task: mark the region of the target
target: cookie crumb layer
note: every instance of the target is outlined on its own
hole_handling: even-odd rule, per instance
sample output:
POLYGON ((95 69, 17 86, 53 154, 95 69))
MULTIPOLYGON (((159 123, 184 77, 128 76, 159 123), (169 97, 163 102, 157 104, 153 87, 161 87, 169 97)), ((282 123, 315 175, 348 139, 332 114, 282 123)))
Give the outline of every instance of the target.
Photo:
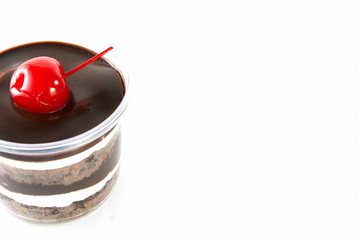
POLYGON ((20 203, 15 201, 0 193, 0 198, 2 201, 12 213, 20 217, 24 218, 28 220, 34 220, 38 222, 50 222, 58 222, 66 220, 70 220, 81 216, 85 214, 90 212, 99 206, 110 194, 115 184, 119 174, 119 170, 117 170, 113 177, 109 179, 103 188, 99 191, 83 200, 79 201, 75 201, 68 206, 64 207, 44 207, 32 206, 20 203))

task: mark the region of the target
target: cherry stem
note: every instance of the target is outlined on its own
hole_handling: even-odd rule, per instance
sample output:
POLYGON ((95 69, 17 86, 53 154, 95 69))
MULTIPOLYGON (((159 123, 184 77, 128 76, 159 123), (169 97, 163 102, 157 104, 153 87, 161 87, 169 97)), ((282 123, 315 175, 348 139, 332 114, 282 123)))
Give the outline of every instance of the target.
POLYGON ((96 55, 90 59, 73 69, 63 75, 64 79, 65 78, 69 76, 82 68, 91 63, 95 61, 108 52, 114 48, 112 46, 108 48, 102 52, 96 55))

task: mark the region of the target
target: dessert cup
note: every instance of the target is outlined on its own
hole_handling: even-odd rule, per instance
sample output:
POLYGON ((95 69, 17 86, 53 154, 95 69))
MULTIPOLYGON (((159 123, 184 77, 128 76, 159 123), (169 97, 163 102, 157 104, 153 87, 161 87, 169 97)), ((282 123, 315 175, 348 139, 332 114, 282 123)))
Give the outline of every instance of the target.
POLYGON ((105 201, 112 191, 119 173, 120 166, 121 130, 120 121, 127 106, 129 82, 115 66, 106 60, 121 76, 125 90, 124 97, 118 106, 109 117, 91 129, 75 136, 56 141, 39 143, 21 143, 8 141, 0 139, 0 199, 10 212, 25 219, 41 222, 56 222, 68 220, 81 216, 93 210, 105 201))

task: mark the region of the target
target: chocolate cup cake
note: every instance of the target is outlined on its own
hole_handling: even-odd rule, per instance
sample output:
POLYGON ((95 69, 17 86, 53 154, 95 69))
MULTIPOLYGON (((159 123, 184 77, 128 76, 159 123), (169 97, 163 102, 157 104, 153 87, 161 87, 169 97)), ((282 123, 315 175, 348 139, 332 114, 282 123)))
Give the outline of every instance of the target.
POLYGON ((66 79, 70 92, 70 100, 64 108, 57 112, 49 114, 36 114, 19 109, 11 100, 8 87, 11 76, 16 67, 28 59, 39 56, 49 56, 58 60, 62 65, 65 72, 80 64, 96 54, 90 50, 73 44, 54 42, 38 42, 15 47, 0 53, 0 120, 0 198, 10 211, 19 216, 29 219, 43 222, 62 221, 71 219, 90 212, 102 203, 109 195, 117 179, 120 165, 120 149, 121 135, 119 122, 127 105, 127 90, 128 84, 117 69, 103 57, 66 79))

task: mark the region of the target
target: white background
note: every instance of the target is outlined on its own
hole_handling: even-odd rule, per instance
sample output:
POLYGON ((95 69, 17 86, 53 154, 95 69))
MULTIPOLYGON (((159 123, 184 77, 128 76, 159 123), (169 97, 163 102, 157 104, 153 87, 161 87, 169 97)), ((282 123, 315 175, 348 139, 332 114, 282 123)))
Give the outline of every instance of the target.
POLYGON ((39 225, 22 221, 0 208, 0 235, 13 239, 157 239, 359 239, 359 2, 354 0, 250 1, 207 1, 193 0, 171 1, 152 0, 110 1, 9 1, 1 3, 1 49, 30 41, 50 40, 67 41, 85 46, 99 52, 111 45, 117 50, 105 55, 130 77, 132 91, 130 104, 123 120, 123 144, 121 176, 114 192, 108 201, 93 213, 70 223, 50 225, 39 225))

